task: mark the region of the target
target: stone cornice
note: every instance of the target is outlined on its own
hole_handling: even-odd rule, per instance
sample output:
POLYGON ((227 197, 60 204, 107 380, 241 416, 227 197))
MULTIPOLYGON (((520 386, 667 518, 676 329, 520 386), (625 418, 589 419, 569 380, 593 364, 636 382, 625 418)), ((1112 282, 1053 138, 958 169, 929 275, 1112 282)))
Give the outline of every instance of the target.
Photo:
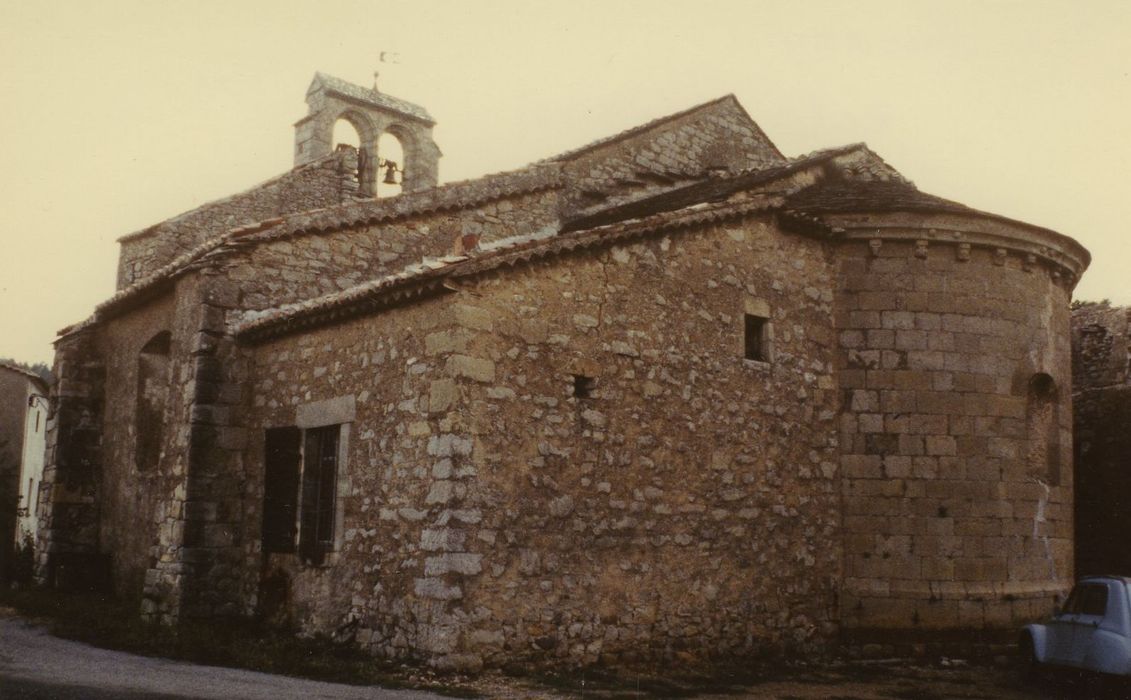
POLYGON ((1090 263, 1090 255, 1084 247, 1071 238, 1047 229, 977 212, 926 214, 919 212, 908 214, 904 213, 823 215, 819 218, 844 240, 868 240, 916 242, 924 241, 929 245, 948 245, 1008 251, 1030 261, 1040 260, 1065 276, 1073 286, 1090 263))

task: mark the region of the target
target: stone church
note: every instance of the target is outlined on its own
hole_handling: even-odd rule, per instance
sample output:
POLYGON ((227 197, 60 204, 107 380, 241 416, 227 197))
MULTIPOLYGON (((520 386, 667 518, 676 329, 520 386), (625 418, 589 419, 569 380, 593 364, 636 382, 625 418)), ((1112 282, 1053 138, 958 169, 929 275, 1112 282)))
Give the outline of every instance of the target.
POLYGON ((731 95, 696 106, 512 171, 439 185, 439 152, 425 108, 318 73, 306 93, 309 113, 295 125, 295 168, 263 184, 122 237, 117 292, 57 339, 55 403, 41 501, 38 576, 55 587, 95 581, 131 599, 150 620, 254 614, 354 642, 378 655, 467 670, 523 659, 565 665, 733 659, 868 640, 966 639, 1003 632, 1047 612, 1073 581, 1073 489, 1069 301, 1090 255, 1066 235, 923 193, 862 143, 786 158, 731 95), (361 147, 334 146, 331 134, 340 119, 357 129, 361 147), (402 145, 402 163, 376 147, 390 133, 402 145), (400 195, 374 197, 383 182, 400 183, 400 195))

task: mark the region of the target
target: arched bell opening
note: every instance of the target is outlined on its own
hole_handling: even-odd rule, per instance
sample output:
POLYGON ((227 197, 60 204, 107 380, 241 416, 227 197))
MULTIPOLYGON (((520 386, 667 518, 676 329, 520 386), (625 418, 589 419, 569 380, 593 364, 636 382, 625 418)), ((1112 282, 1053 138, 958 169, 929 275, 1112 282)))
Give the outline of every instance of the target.
POLYGON ((334 124, 332 138, 332 143, 335 150, 342 145, 346 145, 351 146, 356 149, 360 149, 361 145, 361 140, 357 129, 347 118, 338 118, 334 124))
POLYGON ((376 194, 378 198, 390 197, 402 194, 404 178, 407 171, 406 154, 405 149, 400 139, 388 130, 381 134, 377 142, 378 169, 376 194))
POLYGON ((331 138, 331 143, 334 151, 345 148, 357 153, 354 159, 345 161, 354 172, 360 192, 371 195, 375 192, 375 180, 376 170, 372 150, 374 131, 369 119, 364 115, 347 110, 340 115, 333 123, 331 138))

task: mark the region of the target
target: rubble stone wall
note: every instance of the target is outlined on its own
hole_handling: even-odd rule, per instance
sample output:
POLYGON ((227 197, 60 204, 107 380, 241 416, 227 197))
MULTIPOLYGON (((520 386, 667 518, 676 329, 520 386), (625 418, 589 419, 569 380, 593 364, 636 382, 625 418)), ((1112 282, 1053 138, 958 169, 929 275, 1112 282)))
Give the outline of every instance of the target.
POLYGON ((242 193, 209 203, 121 239, 116 288, 121 289, 162 267, 203 242, 237 227, 287 214, 330 206, 358 198, 357 165, 357 151, 346 147, 315 162, 302 166, 242 193))
POLYGON ((98 563, 99 497, 102 472, 102 435, 104 403, 105 366, 94 347, 94 333, 90 330, 71 334, 57 341, 53 372, 57 380, 52 389, 52 413, 47 423, 45 468, 40 488, 36 550, 36 578, 39 583, 61 588, 99 586, 96 575, 102 568, 98 563))
POLYGON ((1006 628, 1045 615, 1073 581, 1070 351, 1068 345, 1069 287, 1056 267, 1017 250, 964 243, 991 224, 896 216, 885 218, 872 216, 844 224, 870 230, 841 246, 837 319, 840 355, 844 570, 843 621, 847 631, 861 635, 871 630, 931 631, 965 629, 1006 628))
POLYGON ((779 233, 767 220, 751 220, 503 272, 458 293, 255 347, 248 451, 247 572, 259 572, 255 507, 262 502, 263 429, 293 424, 298 406, 348 396, 357 404, 339 489, 343 517, 342 545, 325 568, 300 565, 295 555, 271 554, 263 571, 286 591, 290 613, 306 630, 348 634, 381 655, 423 657, 442 667, 468 669, 524 656, 574 664, 597 660, 734 657, 776 648, 813 648, 835 637, 839 563, 836 396, 833 368, 831 264, 823 243, 779 233), (768 310, 773 326, 773 360, 761 363, 743 359, 743 317, 749 309, 768 310), (591 398, 573 397, 575 374, 595 380, 591 398))
POLYGON ((1131 309, 1102 303, 1087 303, 1072 310, 1072 325, 1075 423, 1076 507, 1076 566, 1079 574, 1131 574, 1131 555, 1122 536, 1116 534, 1131 531, 1131 511, 1127 506, 1131 493, 1131 376, 1131 309))
POLYGON ((249 436, 245 453, 244 590, 246 605, 273 619, 289 619, 308 632, 349 635, 393 658, 442 645, 440 638, 449 627, 458 635, 457 601, 435 600, 423 580, 432 537, 449 522, 468 515, 452 510, 452 489, 442 486, 433 468, 437 451, 467 450, 461 394, 452 376, 459 369, 426 350, 427 337, 437 329, 450 327, 458 314, 449 297, 269 342, 254 348, 244 409, 249 436), (265 430, 297 425, 303 407, 342 400, 353 406, 354 415, 332 420, 347 427, 345 461, 338 465, 339 542, 323 566, 303 565, 296 554, 264 554, 261 549, 265 430))
POLYGON ((836 583, 840 572, 837 422, 834 362, 832 263, 823 242, 779 232, 769 217, 754 217, 499 273, 470 289, 465 303, 477 310, 478 327, 434 343, 477 369, 466 384, 473 419, 471 469, 482 490, 478 529, 450 527, 449 541, 476 538, 483 553, 482 572, 464 588, 465 606, 474 613, 464 647, 491 664, 528 656, 570 665, 596 662, 735 659, 775 650, 814 650, 834 638, 837 625, 836 583), (769 362, 744 359, 744 318, 747 313, 768 317, 769 362), (576 395, 578 376, 592 378, 588 397, 576 395))

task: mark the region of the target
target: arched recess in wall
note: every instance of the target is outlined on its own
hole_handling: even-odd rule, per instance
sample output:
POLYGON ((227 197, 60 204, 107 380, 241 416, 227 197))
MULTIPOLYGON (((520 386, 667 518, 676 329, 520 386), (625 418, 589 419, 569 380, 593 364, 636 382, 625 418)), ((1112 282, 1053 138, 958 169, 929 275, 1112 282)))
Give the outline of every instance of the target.
POLYGON ((1058 388, 1052 376, 1046 373, 1035 373, 1029 380, 1027 390, 1026 421, 1026 433, 1028 440, 1027 468, 1030 476, 1048 485, 1059 485, 1061 478, 1060 431, 1058 411, 1058 388))
POLYGON ((160 459, 164 433, 164 416, 169 390, 171 333, 166 330, 153 336, 143 347, 138 355, 137 380, 137 399, 135 420, 136 438, 136 466, 139 471, 148 471, 156 467, 160 459))
POLYGON ((369 152, 372 135, 372 128, 363 116, 347 111, 338 117, 334 123, 331 139, 331 143, 334 151, 343 145, 353 148, 357 154, 354 169, 354 174, 360 190, 364 192, 372 193, 371 181, 372 173, 372 166, 368 163, 369 157, 369 152))
POLYGON ((406 149, 401 138, 397 136, 398 129, 392 127, 381 134, 377 142, 377 149, 378 157, 384 162, 384 166, 379 168, 377 174, 377 197, 389 197, 399 195, 403 190, 403 179, 410 164, 406 163, 406 149), (395 169, 390 169, 389 164, 395 165, 395 169), (387 182, 394 179, 394 183, 387 182))

